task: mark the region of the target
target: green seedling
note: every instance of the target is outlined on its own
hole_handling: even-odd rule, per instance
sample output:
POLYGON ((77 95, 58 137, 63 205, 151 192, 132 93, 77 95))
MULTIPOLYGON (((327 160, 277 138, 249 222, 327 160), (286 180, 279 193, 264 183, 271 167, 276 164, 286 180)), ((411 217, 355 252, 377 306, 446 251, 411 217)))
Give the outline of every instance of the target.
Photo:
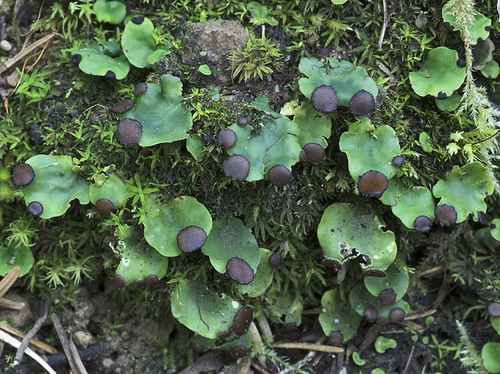
POLYGON ((246 285, 238 285, 238 289, 242 294, 246 294, 247 296, 252 298, 257 297, 263 295, 268 288, 271 284, 273 279, 273 268, 269 264, 269 259, 272 254, 272 252, 264 248, 260 248, 260 262, 256 270, 254 280, 250 284, 246 285))
POLYGON ((241 126, 234 124, 228 128, 235 132, 237 137, 237 142, 227 151, 231 155, 242 155, 249 161, 250 167, 246 181, 254 181, 263 179, 268 173, 269 169, 276 165, 282 165, 291 173, 291 167, 299 161, 299 155, 301 148, 297 140, 298 130, 297 125, 286 117, 279 114, 273 111, 267 106, 268 98, 257 98, 251 105, 257 109, 261 110, 265 113, 262 118, 262 129, 258 133, 252 133, 251 126, 241 126))
POLYGON ((120 80, 125 78, 128 74, 130 67, 129 63, 126 57, 119 53, 119 44, 115 42, 109 42, 104 45, 94 45, 74 51, 73 50, 72 61, 82 71, 87 74, 97 76, 103 76, 107 78, 120 80))
POLYGON ((14 245, 12 244, 6 247, 4 246, 0 246, 0 276, 6 276, 11 270, 17 266, 21 269, 19 277, 21 277, 28 273, 32 267, 34 263, 34 257, 30 248, 26 246, 22 245, 14 245))
POLYGON ((111 175, 111 176, 101 183, 97 183, 89 185, 89 194, 90 200, 95 206, 99 200, 104 199, 109 200, 113 204, 114 208, 120 207, 124 205, 127 201, 127 197, 130 193, 125 184, 116 174, 111 175))
POLYGON ((113 249, 120 257, 120 263, 116 269, 116 273, 121 279, 125 286, 135 282, 139 284, 144 282, 147 285, 157 281, 165 276, 168 266, 168 259, 149 246, 136 243, 130 238, 118 241, 118 243, 113 249))
MULTIPOLYGON (((475 10, 474 11, 474 20, 473 24, 469 24, 467 28, 471 35, 473 44, 476 44, 481 41, 486 40, 489 36, 492 22, 491 20, 475 10)), ((442 14, 443 20, 447 26, 451 28, 460 32, 462 39, 465 37, 463 28, 457 21, 456 15, 452 14, 451 11, 452 5, 450 1, 443 6, 442 10, 442 14)))
POLYGON ((366 364, 366 360, 361 358, 359 353, 357 352, 353 352, 352 357, 355 364, 359 366, 364 366, 366 364))
POLYGON ((430 230, 430 225, 434 219, 434 214, 435 204, 433 196, 430 190, 421 186, 414 186, 410 188, 405 187, 394 179, 389 180, 389 186, 380 199, 385 204, 391 206, 392 213, 399 218, 407 228, 413 229, 415 228, 419 231, 424 232, 430 230), (415 226, 416 221, 418 217, 427 217, 429 224, 428 229, 419 225, 415 226))
POLYGON ((495 79, 499 76, 500 72, 500 67, 497 61, 493 60, 487 62, 484 67, 485 68, 481 69, 481 74, 485 77, 489 79, 495 79))
POLYGON ((375 128, 367 117, 362 117, 361 122, 355 123, 349 126, 349 130, 341 135, 339 144, 340 150, 347 154, 348 160, 349 171, 353 179, 356 181, 365 173, 372 170, 380 172, 389 180, 395 175, 398 169, 392 162, 392 159, 401 153, 398 137, 390 126, 385 125, 375 128))
POLYGON ((393 339, 388 339, 382 336, 378 336, 375 342, 375 348, 378 353, 383 354, 388 349, 397 347, 397 342, 393 339))
POLYGON ((409 75, 410 82, 415 92, 420 96, 430 95, 442 99, 449 97, 461 86, 465 79, 466 73, 465 64, 461 68, 459 60, 457 52, 446 47, 440 47, 430 50, 421 71, 415 72, 411 72, 409 75))
POLYGON ((454 207, 457 216, 456 223, 462 223, 472 213, 473 220, 477 222, 479 218, 479 212, 486 212, 487 208, 484 199, 494 192, 494 185, 488 169, 479 162, 472 162, 461 167, 455 166, 450 173, 447 174, 445 179, 437 182, 433 189, 433 194, 436 198, 440 198, 438 206, 444 204, 454 207))
POLYGON ((33 169, 35 176, 32 182, 22 187, 24 195, 25 202, 31 212, 45 219, 60 216, 64 214, 70 206, 71 200, 78 199, 82 205, 89 204, 89 185, 75 173, 71 157, 67 156, 36 155, 26 161, 33 169))
POLYGON ((220 295, 209 290, 207 286, 198 282, 191 282, 187 280, 181 280, 171 294, 171 310, 174 317, 182 324, 192 331, 206 338, 213 339, 217 338, 219 334, 231 328, 236 314, 241 308, 240 304, 226 295, 220 295))
POLYGON ((481 353, 482 358, 485 368, 491 373, 500 373, 500 343, 496 342, 487 342, 483 347, 481 353))
POLYGON ((359 327, 361 320, 361 316, 354 312, 351 306, 340 300, 338 293, 338 289, 334 289, 328 291, 323 294, 321 301, 322 306, 327 310, 319 315, 319 321, 325 335, 329 336, 332 332, 339 331, 342 335, 342 341, 345 342, 351 339, 356 333, 359 327))
POLYGON ((121 40, 122 49, 129 62, 133 65, 139 68, 144 68, 160 60, 162 56, 167 53, 167 49, 157 49, 154 37, 153 38, 154 25, 149 19, 142 16, 135 16, 126 23, 121 40))
POLYGON ((205 64, 200 66, 199 65, 198 70, 199 72, 206 76, 210 76, 212 73, 212 72, 209 66, 205 64))
POLYGON ((406 313, 405 305, 401 299, 396 301, 392 304, 387 305, 383 305, 379 297, 374 296, 368 291, 364 285, 360 283, 353 288, 349 294, 349 300, 351 307, 355 309, 360 316, 364 316, 366 308, 375 308, 377 312, 378 318, 384 317, 388 322, 390 318, 391 311, 396 308, 402 308, 406 313))
MULTIPOLYGON (((210 214, 206 208, 193 197, 187 196, 181 196, 172 201, 161 203, 151 198, 147 199, 145 204, 144 231, 144 236, 147 242, 160 253, 164 256, 169 257, 174 257, 181 254, 179 238, 180 232, 191 227, 195 227, 198 229, 193 233, 192 238, 185 239, 194 243, 202 244, 198 248, 206 242, 203 240, 203 234, 199 229, 203 230, 205 234, 205 240, 212 228, 212 219, 210 214)), ((196 249, 190 248, 184 252, 189 252, 196 249)))
POLYGON ((107 22, 113 24, 117 24, 121 23, 124 19, 126 15, 126 5, 119 1, 97 0, 94 4, 93 9, 97 18, 98 22, 107 22))
POLYGON ((373 296, 378 297, 384 290, 391 289, 396 293, 396 301, 401 299, 405 295, 409 285, 409 276, 407 270, 394 263, 386 270, 387 275, 384 277, 364 276, 364 283, 366 288, 373 296))
POLYGON ((247 284, 252 283, 255 274, 260 261, 261 252, 258 246, 256 239, 244 225, 242 221, 236 218, 231 218, 229 221, 225 219, 220 219, 213 222, 212 228, 205 244, 201 249, 204 254, 209 256, 212 265, 220 274, 228 273, 230 278, 241 284, 247 284), (230 265, 230 261, 235 258, 240 259, 245 263, 237 262, 234 271, 230 265))
POLYGON ((192 126, 192 118, 190 113, 181 102, 182 98, 181 92, 183 87, 180 79, 169 74, 161 75, 161 81, 160 85, 153 83, 148 83, 146 92, 137 98, 134 107, 129 111, 120 115, 120 119, 124 119, 128 118, 138 121, 142 126, 142 134, 139 141, 139 145, 145 147, 155 145, 161 143, 169 143, 188 138, 188 132, 192 126))
POLYGON ((462 97, 461 95, 457 94, 453 94, 453 95, 445 99, 441 99, 435 98, 435 102, 437 107, 442 111, 447 112, 452 112, 458 108, 460 104, 462 97))
POLYGON ((329 59, 329 67, 324 67, 322 63, 313 58, 303 58, 300 62, 298 70, 309 78, 299 78, 299 88, 303 95, 310 99, 313 92, 317 87, 324 85, 332 87, 336 92, 338 96, 338 105, 348 107, 351 99, 355 93, 361 90, 367 91, 375 98, 378 94, 378 89, 376 84, 373 79, 369 76, 364 68, 354 65, 347 61, 340 62, 334 58, 329 59))
POLYGON ((355 259, 360 260, 360 266, 364 269, 387 269, 394 260, 397 252, 397 247, 394 234, 389 230, 383 231, 384 224, 376 215, 365 210, 362 206, 356 207, 352 205, 343 203, 337 203, 330 206, 325 210, 318 226, 317 233, 325 258, 335 260, 342 266, 345 262, 355 259))

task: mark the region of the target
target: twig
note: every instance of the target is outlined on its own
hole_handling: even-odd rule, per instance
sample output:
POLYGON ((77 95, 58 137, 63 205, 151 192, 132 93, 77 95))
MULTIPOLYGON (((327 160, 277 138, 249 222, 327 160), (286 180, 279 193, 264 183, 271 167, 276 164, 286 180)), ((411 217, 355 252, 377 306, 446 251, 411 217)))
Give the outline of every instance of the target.
POLYGON ((285 342, 283 343, 277 343, 273 344, 273 348, 296 349, 302 349, 306 350, 333 353, 340 353, 345 352, 343 348, 336 347, 325 345, 306 343, 285 342))
MULTIPOLYGON (((252 335, 254 346, 258 347, 257 351, 264 351, 264 345, 259 331, 256 326, 254 322, 251 322, 250 326, 250 330, 252 335)), ((257 358, 260 364, 265 367, 267 365, 265 356, 261 354, 257 354, 257 358)))
POLYGON ((414 342, 411 349, 405 368, 402 374, 406 374, 407 371, 409 367, 411 360, 413 356, 416 344, 416 342, 414 342))
POLYGON ((388 23, 388 17, 386 0, 382 0, 383 5, 384 17, 383 25, 381 31, 378 44, 378 50, 381 51, 382 49, 382 45, 386 30, 388 23))
POLYGON ((56 34, 54 33, 46 36, 38 40, 32 44, 28 47, 22 50, 16 55, 7 61, 0 68, 0 74, 4 73, 5 71, 9 69, 22 59, 27 55, 37 48, 38 48, 52 39, 56 34))
MULTIPOLYGON (((30 344, 48 353, 53 355, 59 353, 59 351, 53 347, 40 341, 36 339, 31 339, 30 344)), ((1 329, 8 333, 12 335, 20 338, 23 339, 26 334, 2 322, 0 322, 0 329, 1 329)))
POLYGON ((69 365, 71 370, 73 374, 88 374, 84 367, 82 372, 80 366, 81 360, 77 351, 75 355, 75 350, 71 346, 70 342, 67 337, 62 325, 59 319, 55 313, 52 313, 52 317, 53 323, 59 338, 63 347, 64 352, 68 360, 69 365))
POLYGON ((266 370, 266 369, 254 362, 253 363, 252 361, 251 366, 258 371, 263 374, 269 374, 271 373, 266 370))
POLYGON ((69 346, 72 356, 74 359, 79 373, 84 374, 89 374, 86 370, 76 347, 72 339, 72 335, 70 335, 69 342, 69 346))
MULTIPOLYGON (((48 373, 53 374, 57 374, 56 371, 51 368, 39 355, 29 348, 27 348, 25 352, 28 355, 38 362, 48 373)), ((18 348, 21 344, 21 342, 2 330, 0 330, 0 340, 1 340, 14 347, 14 348, 18 348)))
POLYGON ((14 361, 14 365, 17 366, 21 361, 25 351, 29 344, 31 340, 40 329, 45 321, 47 320, 49 314, 51 302, 51 298, 46 294, 43 301, 43 312, 42 316, 38 319, 33 327, 26 335, 23 339, 21 344, 16 353, 14 361))
POLYGON ((245 356, 247 357, 244 357, 239 368, 238 369, 238 374, 248 374, 252 361, 250 357, 249 356, 245 356))
POLYGON ((15 282, 19 276, 20 272, 20 267, 16 266, 0 281, 0 298, 2 298, 5 294, 12 286, 15 282))

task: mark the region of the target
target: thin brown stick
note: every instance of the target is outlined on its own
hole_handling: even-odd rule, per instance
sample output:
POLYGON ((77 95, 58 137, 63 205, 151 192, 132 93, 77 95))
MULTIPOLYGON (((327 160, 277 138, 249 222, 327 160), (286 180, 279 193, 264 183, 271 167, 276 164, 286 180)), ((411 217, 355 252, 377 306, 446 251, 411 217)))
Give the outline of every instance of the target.
POLYGON ((254 362, 252 362, 251 365, 253 368, 263 374, 269 374, 271 373, 266 370, 266 369, 254 362))
POLYGON ((0 281, 0 298, 2 298, 5 294, 12 286, 18 278, 20 273, 20 267, 16 266, 0 281))
MULTIPOLYGON (((36 339, 31 339, 30 344, 50 354, 56 354, 60 352, 55 348, 51 346, 36 339)), ((0 322, 0 329, 5 331, 14 336, 18 337, 22 339, 24 338, 26 334, 2 322, 0 322)))
POLYGON ((405 368, 402 374, 406 374, 410 364, 411 360, 413 356, 416 344, 416 342, 414 342, 411 349, 409 356, 407 360, 405 368))
POLYGON ((73 357, 78 370, 78 373, 83 374, 88 374, 88 373, 83 363, 76 347, 72 339, 72 335, 70 335, 69 342, 69 346, 72 356, 73 357))
POLYGON ((63 327, 58 317, 55 313, 52 313, 52 320, 57 333, 63 347, 64 352, 68 361, 70 368, 73 374, 83 374, 79 370, 77 363, 75 362, 69 342, 63 327))
POLYGON ((325 352, 332 353, 340 353, 345 352, 343 348, 336 347, 325 345, 306 343, 285 342, 283 343, 277 343, 273 344, 273 348, 296 349, 301 349, 305 350, 325 352))
POLYGON ((248 374, 252 361, 250 357, 249 356, 245 356, 247 357, 244 357, 242 362, 241 363, 239 368, 238 369, 238 374, 248 374))
POLYGON ((54 33, 46 36, 38 40, 26 48, 22 50, 17 54, 13 57, 4 63, 0 68, 0 74, 2 74, 13 66, 34 50, 40 47, 52 39, 56 34, 54 33))
POLYGON ((14 366, 19 365, 26 349, 31 340, 40 329, 45 321, 47 320, 49 314, 51 302, 50 295, 46 294, 43 301, 43 313, 41 317, 36 321, 33 327, 24 337, 20 346, 17 350, 16 355, 14 359, 14 366))

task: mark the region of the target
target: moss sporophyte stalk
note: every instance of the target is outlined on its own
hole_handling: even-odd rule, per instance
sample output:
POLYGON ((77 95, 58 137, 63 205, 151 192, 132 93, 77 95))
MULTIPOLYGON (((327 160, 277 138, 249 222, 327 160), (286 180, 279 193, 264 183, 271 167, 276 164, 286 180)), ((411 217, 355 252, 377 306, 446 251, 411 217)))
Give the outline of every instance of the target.
MULTIPOLYGON (((408 19, 418 17, 421 27, 393 18, 398 4, 375 5, 358 1, 306 2, 211 2, 151 3, 162 9, 154 15, 138 6, 137 13, 129 13, 123 2, 99 0, 92 4, 89 21, 95 28, 90 40, 77 40, 56 54, 53 80, 71 73, 75 81, 54 83, 51 90, 41 87, 33 71, 10 101, 0 133, 8 135, 0 143, 0 188, 1 194, 0 223, 7 228, 1 237, 0 254, 6 270, 19 265, 31 288, 41 290, 106 275, 123 294, 137 292, 161 305, 166 320, 176 321, 172 329, 202 349, 225 349, 239 356, 270 357, 282 367, 288 366, 272 349, 276 335, 317 325, 328 344, 344 349, 358 338, 366 325, 372 331, 420 325, 407 315, 427 315, 423 304, 429 274, 448 284, 447 274, 475 300, 459 318, 488 321, 490 332, 498 332, 498 260, 500 212, 496 203, 498 111, 492 104, 499 57, 490 51, 491 60, 474 67, 474 48, 489 38, 494 46, 500 27, 484 14, 493 4, 474 5, 468 0, 413 5, 399 11, 408 19), (237 19, 246 24, 249 35, 239 51, 221 52, 232 72, 232 86, 213 87, 219 73, 210 59, 217 52, 210 45, 192 61, 183 60, 181 39, 186 23, 206 23, 219 18, 237 19), (349 44, 333 36, 333 20, 341 25, 349 44), (480 70, 491 89, 480 89, 474 69, 480 70), (328 46, 332 43, 350 46, 348 57, 328 46), (270 333, 263 339, 256 338, 267 322, 270 333), (450 34, 437 34, 437 25, 448 27, 450 34), (35 91, 47 95, 38 101, 35 91), (24 106, 28 114, 17 113, 24 106)), ((480 354, 460 323, 457 331, 471 360, 462 360, 468 368, 476 362, 491 372, 500 372, 496 336, 484 341, 480 354)), ((401 342, 380 335, 370 347, 356 350, 355 363, 374 369, 366 353, 388 355, 401 342)), ((76 38, 79 34, 72 10, 61 32, 76 38)))

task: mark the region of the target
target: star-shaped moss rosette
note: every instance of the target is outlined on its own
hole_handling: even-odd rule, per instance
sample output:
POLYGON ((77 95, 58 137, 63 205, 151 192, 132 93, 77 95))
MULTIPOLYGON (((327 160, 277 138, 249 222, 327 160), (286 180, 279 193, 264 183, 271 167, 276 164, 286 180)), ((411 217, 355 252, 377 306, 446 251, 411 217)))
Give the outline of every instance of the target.
POLYGON ((93 9, 97 18, 98 22, 107 22, 113 24, 117 24, 121 23, 124 19, 126 15, 126 5, 119 1, 97 0, 94 4, 93 9))
POLYGON ((186 196, 182 196, 170 201, 161 203, 153 198, 147 198, 145 205, 145 216, 143 221, 144 227, 144 236, 147 242, 160 253, 164 256, 169 257, 174 257, 179 255, 183 252, 191 252, 200 248, 204 245, 209 234, 212 228, 212 219, 210 214, 203 204, 199 203, 194 197, 186 196))
POLYGON ((426 232, 431 228, 434 217, 435 202, 432 194, 430 190, 421 186, 413 186, 410 188, 405 187, 395 179, 389 180, 389 186, 380 199, 386 205, 390 205, 392 211, 403 223, 407 228, 414 229, 421 232, 426 232))
MULTIPOLYGON (((475 10, 474 11, 474 21, 472 25, 468 24, 468 29, 471 34, 472 38, 472 43, 476 44, 487 39, 490 33, 492 21, 491 20, 475 10)), ((464 32, 463 27, 458 24, 456 16, 451 13, 453 6, 451 2, 447 2, 442 9, 442 14, 443 20, 448 27, 459 31, 463 40, 464 37, 464 32)))
POLYGON ((127 238, 119 241, 113 249, 120 257, 120 263, 116 270, 116 274, 113 280, 116 285, 122 287, 134 283, 138 285, 152 286, 165 276, 168 266, 168 258, 163 256, 156 250, 144 244, 139 244, 132 238, 127 238))
POLYGON ((273 269, 269 263, 269 259, 273 253, 265 248, 260 248, 260 261, 256 270, 254 278, 252 282, 246 285, 241 284, 237 287, 242 294, 246 294, 247 296, 252 298, 257 297, 263 295, 268 288, 272 282, 273 278, 273 269))
POLYGON ((209 256, 212 266, 221 274, 227 273, 230 278, 236 282, 244 285, 252 283, 261 259, 261 252, 258 246, 256 239, 244 225, 242 221, 236 218, 215 220, 209 235, 205 244, 201 249, 204 254, 209 256))
POLYGON ((17 247, 13 245, 5 246, 0 246, 0 276, 6 276, 12 269, 19 266, 21 270, 19 276, 21 277, 28 273, 32 267, 34 263, 34 257, 30 248, 22 245, 17 247))
POLYGON ((341 300, 338 294, 338 289, 333 289, 324 293, 321 300, 321 305, 327 310, 319 315, 319 322, 325 335, 329 336, 335 332, 340 332, 342 337, 341 343, 349 340, 356 334, 361 321, 361 316, 354 311, 352 307, 341 300))
POLYGON ((147 67, 151 64, 157 62, 163 55, 167 53, 167 49, 157 48, 153 37, 154 25, 148 18, 141 16, 135 16, 126 23, 122 36, 121 43, 123 51, 129 62, 136 67, 141 68, 147 67))
POLYGON ((405 310, 405 306, 403 300, 397 300, 390 304, 381 302, 380 297, 373 296, 364 285, 360 283, 353 287, 353 288, 349 294, 349 301, 352 308, 354 308, 359 315, 364 316, 372 322, 376 321, 380 318, 385 318, 387 322, 390 320, 391 312, 395 309, 401 309, 405 310), (369 316, 368 313, 367 308, 371 308, 369 316), (375 311, 375 316, 371 315, 375 311))
POLYGON ((303 301, 299 292, 295 293, 289 288, 286 292, 279 292, 276 288, 272 288, 266 293, 266 297, 269 307, 269 316, 273 321, 275 323, 285 323, 285 325, 290 325, 290 327, 299 327, 302 321, 303 301), (282 316, 286 316, 283 320, 282 316))
POLYGON ((394 234, 390 230, 383 231, 384 223, 374 214, 365 210, 360 206, 356 207, 350 204, 338 203, 330 205, 324 212, 317 229, 318 238, 325 258, 334 260, 340 267, 347 261, 358 259, 363 270, 370 269, 387 269, 394 260, 397 252, 397 247, 394 234))
POLYGON ((324 65, 316 59, 312 58, 302 58, 299 64, 299 71, 309 78, 299 78, 299 88, 303 95, 310 100, 314 90, 321 86, 327 86, 331 87, 335 90, 338 97, 338 105, 347 107, 355 93, 363 90, 370 93, 374 99, 378 94, 378 89, 376 83, 368 74, 364 68, 354 65, 348 61, 342 61, 340 62, 336 59, 330 58, 328 67, 324 67, 324 65))
POLYGON ((405 295, 409 285, 409 276, 408 271, 397 264, 393 263, 386 270, 386 277, 366 276, 364 278, 364 283, 367 290, 374 296, 380 298, 381 295, 388 290, 392 290, 395 295, 395 301, 400 300, 405 295))
POLYGON ((424 62, 422 70, 415 72, 411 72, 409 75, 410 82, 415 92, 420 96, 430 95, 442 99, 449 97, 461 86, 465 79, 466 73, 465 65, 462 65, 459 60, 457 51, 444 47, 438 47, 429 51, 426 61, 424 62))
POLYGON ((297 125, 286 117, 279 114, 271 110, 267 104, 268 98, 257 98, 251 105, 265 113, 262 118, 262 127, 258 133, 252 133, 252 126, 241 126, 235 123, 228 128, 236 134, 237 139, 235 144, 227 150, 228 154, 242 156, 246 159, 249 165, 248 172, 240 178, 235 176, 229 168, 225 167, 226 174, 234 180, 243 181, 255 181, 263 179, 267 176, 273 184, 273 178, 269 178, 268 172, 275 166, 280 166, 287 170, 283 170, 290 175, 292 166, 299 161, 299 155, 301 148, 297 139, 298 131, 297 125))
MULTIPOLYGON (((339 144, 340 150, 347 154, 349 171, 352 177, 358 184, 358 189, 361 194, 378 197, 384 193, 385 189, 377 191, 376 189, 366 185, 362 182, 363 178, 369 177, 368 173, 373 171, 381 174, 386 178, 386 182, 394 176, 398 169, 392 162, 392 159, 400 154, 399 140, 391 126, 383 125, 375 129, 367 117, 362 117, 361 122, 351 124, 348 131, 343 133, 340 138, 339 144)), ((384 179, 377 174, 374 175, 380 179, 384 179)), ((379 187, 377 183, 374 187, 379 187)))
POLYGON ((89 194, 90 200, 96 207, 99 213, 104 215, 108 215, 115 210, 115 209, 124 205, 130 192, 121 178, 114 173, 101 183, 94 183, 89 186, 89 194))
POLYGON ((102 45, 95 45, 72 51, 72 61, 74 65, 78 66, 80 70, 87 74, 97 76, 103 76, 107 78, 120 80, 126 77, 130 69, 129 63, 126 57, 121 52, 119 44, 116 42, 111 41, 105 43, 102 45))
POLYGON ((77 198, 82 205, 89 204, 89 185, 73 171, 75 167, 72 162, 72 158, 68 156, 36 155, 25 161, 32 169, 34 173, 34 178, 30 183, 23 186, 22 189, 26 205, 31 213, 45 219, 63 215, 70 206, 70 202, 77 198))
POLYGON ((171 310, 174 317, 182 324, 192 331, 206 338, 215 339, 222 333, 228 330, 232 330, 239 335, 245 335, 253 318, 253 314, 249 307, 242 307, 241 304, 226 295, 220 295, 208 289, 207 285, 203 284, 198 281, 193 282, 186 280, 181 280, 172 292, 170 296, 171 310))
MULTIPOLYGON (((163 143, 168 143, 188 138, 188 132, 192 126, 192 118, 190 112, 181 102, 182 83, 180 79, 169 74, 161 75, 161 81, 160 85, 153 83, 146 83, 145 92, 136 98, 135 104, 133 108, 118 116, 122 120, 118 126, 118 135, 126 139, 130 139, 126 131, 130 129, 127 119, 138 122, 139 132, 137 141, 139 145, 145 147, 163 143)), ((133 145, 122 139, 121 141, 128 145, 133 145)))
POLYGON ((479 212, 486 212, 487 206, 484 200, 488 196, 494 192, 494 185, 488 168, 484 167, 480 162, 476 161, 465 165, 461 167, 455 166, 450 173, 447 174, 445 179, 437 182, 433 188, 432 192, 435 197, 440 199, 437 206, 445 206, 453 207, 456 213, 456 223, 460 223, 466 220, 469 215, 472 215, 474 221, 478 222, 479 216, 479 212))

